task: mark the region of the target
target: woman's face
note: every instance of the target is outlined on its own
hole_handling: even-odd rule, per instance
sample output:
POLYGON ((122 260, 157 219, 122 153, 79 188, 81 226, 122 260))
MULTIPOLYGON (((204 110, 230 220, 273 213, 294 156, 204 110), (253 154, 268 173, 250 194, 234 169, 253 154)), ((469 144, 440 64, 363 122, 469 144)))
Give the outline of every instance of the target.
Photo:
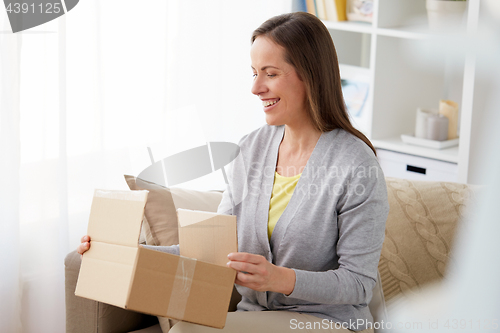
POLYGON ((300 126, 305 121, 309 121, 308 115, 306 111, 306 91, 304 83, 299 78, 294 67, 285 61, 284 54, 284 49, 266 37, 261 36, 256 38, 251 48, 251 58, 254 81, 251 92, 261 99, 268 124, 277 126, 281 125, 300 126))

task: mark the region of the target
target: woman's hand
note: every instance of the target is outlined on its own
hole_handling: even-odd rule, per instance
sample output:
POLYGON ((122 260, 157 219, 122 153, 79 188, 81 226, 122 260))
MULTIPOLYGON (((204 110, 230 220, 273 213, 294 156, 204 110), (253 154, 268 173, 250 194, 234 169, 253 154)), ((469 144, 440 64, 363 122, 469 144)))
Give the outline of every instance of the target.
POLYGON ((288 295, 292 293, 295 285, 295 272, 291 269, 274 265, 266 260, 264 256, 247 253, 237 252, 228 254, 229 261, 227 266, 238 271, 235 282, 237 284, 258 291, 269 291, 282 293, 288 295))
POLYGON ((90 236, 86 235, 84 236, 83 236, 81 240, 81 244, 77 247, 77 252, 82 255, 88 250, 90 249, 90 236))

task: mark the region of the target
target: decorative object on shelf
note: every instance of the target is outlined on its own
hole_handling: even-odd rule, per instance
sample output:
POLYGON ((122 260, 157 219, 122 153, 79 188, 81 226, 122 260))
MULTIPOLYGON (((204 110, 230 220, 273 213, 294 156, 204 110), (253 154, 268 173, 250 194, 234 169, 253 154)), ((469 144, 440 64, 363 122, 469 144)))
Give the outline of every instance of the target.
POLYGON ((430 140, 443 141, 447 140, 448 136, 448 126, 449 122, 447 117, 441 114, 436 115, 432 115, 427 118, 427 136, 426 138, 430 140))
POLYGON ((440 141, 427 139, 417 138, 411 135, 401 134, 401 140, 407 144, 441 150, 440 149, 450 148, 456 146, 460 143, 458 138, 451 140, 440 141))
POLYGON ((341 79, 342 90, 343 94, 345 103, 348 109, 349 114, 354 117, 361 117, 362 113, 366 100, 368 96, 369 88, 369 83, 363 82, 353 80, 341 79))
POLYGON ((416 116, 415 137, 425 139, 427 138, 427 120, 429 116, 436 114, 438 114, 438 110, 433 110, 418 108, 416 114, 416 116))
POLYGON ((403 134, 402 133, 401 138, 404 143, 436 149, 442 149, 452 147, 458 145, 459 140, 457 136, 458 112, 458 104, 449 100, 440 100, 439 107, 439 111, 428 109, 418 108, 416 114, 415 135, 403 134))
POLYGON ((458 124, 458 105, 456 102, 449 100, 440 100, 439 107, 439 113, 447 117, 449 121, 448 131, 448 135, 447 139, 449 140, 457 138, 458 124))
POLYGON ((373 0, 347 0, 347 20, 352 21, 365 22, 372 23, 373 13, 373 0))
POLYGON ((432 31, 443 32, 453 32, 458 30, 464 26, 464 17, 467 7, 467 0, 426 0, 426 5, 428 16, 429 26, 432 31))

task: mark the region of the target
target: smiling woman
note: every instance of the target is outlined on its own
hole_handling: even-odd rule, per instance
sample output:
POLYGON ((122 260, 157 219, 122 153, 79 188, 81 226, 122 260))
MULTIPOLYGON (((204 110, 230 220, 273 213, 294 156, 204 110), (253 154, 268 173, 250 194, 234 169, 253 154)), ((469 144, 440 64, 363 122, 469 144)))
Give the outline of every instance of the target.
MULTIPOLYGON (((333 42, 326 28, 318 18, 307 13, 297 12, 274 17, 263 23, 252 35, 251 58, 254 80, 252 91, 262 102, 267 124, 245 136, 239 141, 240 155, 231 163, 227 186, 217 212, 237 216, 238 252, 228 254, 228 266, 237 271, 235 284, 242 297, 236 313, 229 313, 223 332, 287 332, 304 326, 312 332, 344 332, 355 331, 372 332, 373 319, 368 308, 376 281, 378 264, 383 241, 388 208, 385 180, 370 142, 350 124, 342 96, 339 71, 333 42), (332 170, 343 170, 341 174, 328 172, 332 170)), ((213 329, 181 321, 172 328, 171 333, 209 332, 213 329)), ((83 254, 90 246, 90 238, 84 237, 78 251, 83 254)), ((155 248, 161 251, 179 254, 179 246, 155 248)))
MULTIPOLYGON (((319 19, 307 13, 298 12, 274 17, 263 23, 252 35, 251 60, 254 79, 252 93, 261 99, 267 124, 244 137, 240 142, 241 156, 233 163, 230 181, 217 212, 237 216, 239 252, 229 254, 228 266, 238 271, 235 283, 242 299, 238 306, 238 312, 229 314, 224 332, 287 332, 303 326, 313 332, 344 332, 355 331, 372 332, 372 317, 367 306, 372 296, 388 210, 386 187, 383 175, 375 156, 375 151, 368 139, 351 125, 342 95, 340 77, 335 48, 327 29, 319 19), (332 168, 352 171, 340 176, 325 173, 332 168), (377 172, 368 175, 358 171, 370 167, 377 172)), ((207 328, 181 322, 173 327, 172 332, 210 332, 207 328)))

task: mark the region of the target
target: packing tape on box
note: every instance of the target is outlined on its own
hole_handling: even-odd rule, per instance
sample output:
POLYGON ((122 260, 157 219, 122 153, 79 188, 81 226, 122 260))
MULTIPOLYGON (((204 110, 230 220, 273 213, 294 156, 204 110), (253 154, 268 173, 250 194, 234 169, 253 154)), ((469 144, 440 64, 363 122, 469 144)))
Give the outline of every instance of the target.
POLYGON ((196 265, 196 259, 187 258, 180 256, 178 264, 172 291, 167 312, 167 316, 182 319, 184 316, 185 311, 190 292, 196 265))

